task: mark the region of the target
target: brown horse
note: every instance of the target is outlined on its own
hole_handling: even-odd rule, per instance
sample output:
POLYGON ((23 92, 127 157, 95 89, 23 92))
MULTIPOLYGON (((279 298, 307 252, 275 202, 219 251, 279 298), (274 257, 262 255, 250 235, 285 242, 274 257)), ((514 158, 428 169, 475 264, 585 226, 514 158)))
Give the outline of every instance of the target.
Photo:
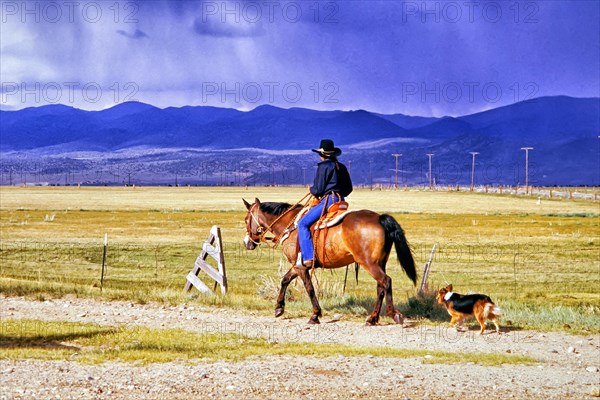
MULTIPOLYGON (((386 214, 380 215, 370 210, 360 210, 348 214, 341 223, 326 230, 320 230, 313 234, 313 239, 316 243, 315 267, 330 268, 339 268, 357 262, 377 281, 377 298, 373 311, 366 321, 366 325, 377 325, 384 296, 386 297, 387 315, 400 325, 403 321, 403 315, 393 306, 392 281, 385 271, 387 261, 394 243, 398 259, 407 276, 416 284, 416 272, 412 253, 402 228, 392 216, 386 214)), ((247 235, 244 241, 247 249, 252 251, 262 241, 282 244, 284 254, 292 265, 289 271, 283 276, 275 311, 275 317, 281 316, 284 312, 286 290, 291 281, 300 275, 313 306, 313 313, 308 324, 318 324, 321 312, 308 269, 295 267, 298 251, 297 230, 289 228, 302 208, 300 205, 292 206, 286 203, 261 202, 256 198, 253 205, 243 200, 248 212, 245 220, 247 235), (266 234, 273 234, 273 238, 267 238, 266 234)))

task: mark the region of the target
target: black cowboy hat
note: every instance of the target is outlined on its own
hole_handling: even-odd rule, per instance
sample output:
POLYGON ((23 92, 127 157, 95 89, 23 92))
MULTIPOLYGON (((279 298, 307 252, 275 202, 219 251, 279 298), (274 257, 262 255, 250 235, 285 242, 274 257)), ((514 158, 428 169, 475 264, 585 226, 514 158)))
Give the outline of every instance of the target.
POLYGON ((318 153, 323 156, 327 157, 334 156, 336 157, 342 154, 342 150, 340 148, 334 147, 334 143, 333 140, 328 139, 324 139, 320 141, 320 144, 319 149, 312 149, 312 151, 318 153))

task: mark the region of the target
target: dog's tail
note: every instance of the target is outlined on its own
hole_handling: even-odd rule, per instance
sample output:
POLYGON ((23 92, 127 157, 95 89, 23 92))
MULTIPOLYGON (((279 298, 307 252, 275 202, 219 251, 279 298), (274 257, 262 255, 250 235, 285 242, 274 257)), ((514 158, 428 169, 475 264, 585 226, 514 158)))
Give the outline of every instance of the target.
POLYGON ((488 318, 490 316, 498 316, 502 315, 502 311, 499 306, 498 306, 493 303, 487 303, 485 306, 484 311, 483 313, 485 318, 488 318))

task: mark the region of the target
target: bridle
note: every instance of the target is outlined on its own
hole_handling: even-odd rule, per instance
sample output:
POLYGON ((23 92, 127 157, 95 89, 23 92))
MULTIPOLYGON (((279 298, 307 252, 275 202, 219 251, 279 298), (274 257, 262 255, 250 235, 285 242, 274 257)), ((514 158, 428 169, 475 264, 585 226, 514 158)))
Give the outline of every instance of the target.
MULTIPOLYGON (((260 222, 254 212, 259 203, 254 203, 249 209, 249 214, 251 218, 246 221, 246 228, 248 240, 257 246, 262 242, 266 243, 270 248, 275 248, 279 242, 281 235, 276 235, 272 229, 272 227, 297 206, 308 197, 310 196, 310 192, 298 202, 290 207, 276 218, 266 227, 262 224, 260 222), (252 232, 251 224, 252 220, 257 225, 256 234, 252 232), (274 237, 266 237, 267 232, 275 235, 274 237)), ((290 227, 294 222, 294 218, 283 231, 284 232, 288 231, 290 227)))
POLYGON ((266 227, 261 224, 258 218, 254 213, 255 208, 258 203, 254 203, 249 210, 250 219, 246 221, 246 229, 248 238, 253 244, 258 245, 262 242, 268 243, 268 241, 272 241, 274 238, 266 238, 265 236, 267 232, 270 232, 270 226, 266 227), (251 222, 254 221, 257 226, 256 233, 252 233, 251 222))

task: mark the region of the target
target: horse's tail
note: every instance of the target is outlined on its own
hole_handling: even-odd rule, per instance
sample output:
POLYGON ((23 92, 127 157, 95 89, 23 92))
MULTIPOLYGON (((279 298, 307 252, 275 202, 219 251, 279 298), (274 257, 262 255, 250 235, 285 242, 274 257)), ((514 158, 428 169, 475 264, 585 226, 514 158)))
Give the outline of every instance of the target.
POLYGON ((395 245, 398 261, 407 275, 413 282, 416 286, 416 281, 417 275, 411 249, 409 244, 407 241, 402 228, 398 222, 391 216, 387 214, 384 214, 379 216, 379 221, 385 232, 385 248, 386 252, 390 252, 392 244, 395 245))

